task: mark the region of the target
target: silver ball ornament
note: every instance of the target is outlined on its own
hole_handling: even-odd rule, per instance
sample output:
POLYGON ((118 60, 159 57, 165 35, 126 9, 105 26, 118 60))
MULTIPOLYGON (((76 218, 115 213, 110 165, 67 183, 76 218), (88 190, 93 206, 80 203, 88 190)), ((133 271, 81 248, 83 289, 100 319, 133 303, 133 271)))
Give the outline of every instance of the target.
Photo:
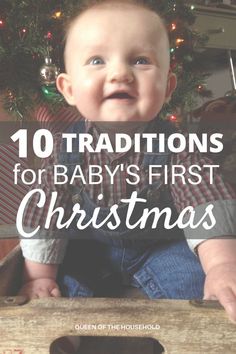
POLYGON ((58 76, 60 72, 59 68, 54 64, 52 63, 52 59, 49 57, 47 57, 46 56, 44 65, 40 68, 40 83, 47 86, 54 85, 58 76))

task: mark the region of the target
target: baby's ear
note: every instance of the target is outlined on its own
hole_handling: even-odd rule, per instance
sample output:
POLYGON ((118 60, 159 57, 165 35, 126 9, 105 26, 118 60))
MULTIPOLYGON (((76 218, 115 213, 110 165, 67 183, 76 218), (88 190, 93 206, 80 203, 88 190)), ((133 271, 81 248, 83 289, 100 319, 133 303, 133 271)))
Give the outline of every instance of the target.
POLYGON ((170 70, 168 74, 168 78, 166 90, 166 95, 165 102, 168 103, 170 101, 172 94, 176 88, 177 84, 177 78, 175 74, 170 70))
POLYGON ((59 92, 63 95, 69 105, 75 105, 75 101, 74 99, 72 87, 70 77, 69 75, 65 73, 62 73, 58 75, 56 82, 57 88, 59 92))

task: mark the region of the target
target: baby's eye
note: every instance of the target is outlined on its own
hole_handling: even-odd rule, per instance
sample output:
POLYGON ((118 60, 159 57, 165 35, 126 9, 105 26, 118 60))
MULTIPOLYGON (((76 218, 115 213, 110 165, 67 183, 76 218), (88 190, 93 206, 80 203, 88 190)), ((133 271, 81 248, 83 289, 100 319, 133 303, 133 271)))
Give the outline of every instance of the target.
POLYGON ((135 65, 146 65, 150 64, 150 59, 149 59, 145 57, 139 57, 134 60, 135 65))
POLYGON ((94 57, 90 59, 89 62, 90 65, 100 65, 104 64, 104 60, 100 57, 94 57))

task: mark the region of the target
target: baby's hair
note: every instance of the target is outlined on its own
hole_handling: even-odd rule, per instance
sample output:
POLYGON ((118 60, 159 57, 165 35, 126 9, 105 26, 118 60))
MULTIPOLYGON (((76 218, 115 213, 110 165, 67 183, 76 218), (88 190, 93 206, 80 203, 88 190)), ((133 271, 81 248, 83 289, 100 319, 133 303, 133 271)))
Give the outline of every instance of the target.
POLYGON ((73 7, 70 15, 69 13, 65 20, 64 25, 64 45, 65 45, 69 31, 72 25, 77 18, 83 13, 92 8, 100 5, 113 4, 123 4, 121 3, 127 4, 136 5, 152 11, 154 12, 159 16, 167 35, 168 39, 169 39, 169 34, 168 32, 166 23, 164 19, 160 14, 160 4, 158 4, 158 0, 80 0, 78 4, 74 9, 73 7))

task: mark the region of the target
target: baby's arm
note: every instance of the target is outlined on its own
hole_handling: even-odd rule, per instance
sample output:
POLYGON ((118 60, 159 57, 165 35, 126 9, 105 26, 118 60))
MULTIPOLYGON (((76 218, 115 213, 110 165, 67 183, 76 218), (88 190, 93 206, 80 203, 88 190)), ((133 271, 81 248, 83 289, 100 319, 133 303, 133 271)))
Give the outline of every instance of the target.
POLYGON ((60 291, 56 282, 58 266, 57 264, 44 264, 35 262, 25 259, 24 269, 23 276, 23 285, 18 295, 25 295, 30 298, 53 297, 61 297, 60 291))
POLYGON ((230 319, 234 322, 236 322, 236 239, 211 239, 201 243, 198 247, 198 252, 202 266, 206 274, 206 277, 204 291, 204 299, 218 299, 225 309, 230 319))
POLYGON ((33 238, 22 238, 20 243, 23 256, 25 260, 23 278, 23 284, 19 294, 24 294, 30 297, 47 297, 51 296, 56 297, 61 295, 56 280, 58 267, 63 261, 68 240, 67 233, 64 234, 62 230, 58 230, 56 226, 57 218, 52 218, 50 222, 50 229, 44 228, 47 218, 47 212, 49 209, 52 196, 52 192, 57 192, 57 198, 53 209, 55 210, 59 207, 69 214, 72 207, 72 202, 69 184, 54 184, 53 171, 53 166, 61 163, 60 159, 61 133, 55 134, 53 140, 54 144, 53 153, 47 159, 43 159, 41 169, 44 172, 41 183, 37 183, 30 189, 41 190, 44 194, 45 201, 43 207, 39 207, 39 194, 35 193, 25 207, 23 225, 27 233, 35 232, 35 227, 40 228, 33 238))

